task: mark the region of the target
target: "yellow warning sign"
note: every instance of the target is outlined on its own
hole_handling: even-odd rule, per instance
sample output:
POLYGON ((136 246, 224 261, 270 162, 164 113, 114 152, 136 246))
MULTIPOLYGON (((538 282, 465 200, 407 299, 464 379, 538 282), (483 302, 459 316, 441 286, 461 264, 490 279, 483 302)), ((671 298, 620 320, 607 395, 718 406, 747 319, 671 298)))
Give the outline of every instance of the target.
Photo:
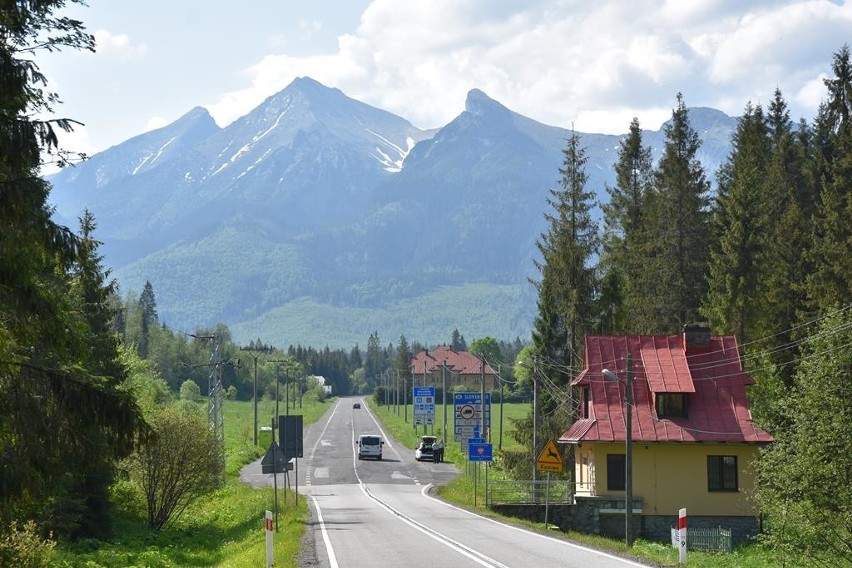
POLYGON ((561 473, 563 470, 563 460, 562 455, 553 439, 549 439, 547 444, 538 456, 537 461, 537 467, 540 472, 552 472, 561 473))

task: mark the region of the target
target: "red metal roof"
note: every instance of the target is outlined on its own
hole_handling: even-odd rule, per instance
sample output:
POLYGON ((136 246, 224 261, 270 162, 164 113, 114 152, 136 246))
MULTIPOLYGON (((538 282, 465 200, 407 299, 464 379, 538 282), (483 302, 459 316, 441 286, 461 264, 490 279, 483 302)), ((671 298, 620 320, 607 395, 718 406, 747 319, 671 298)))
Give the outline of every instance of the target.
POLYGON ((715 336, 710 338, 710 345, 694 352, 684 348, 684 336, 668 336, 587 336, 585 344, 585 368, 572 384, 590 388, 590 406, 588 418, 576 421, 561 437, 560 442, 570 443, 589 442, 624 442, 626 438, 625 385, 627 353, 632 355, 633 398, 632 435, 634 441, 650 443, 693 442, 764 443, 773 441, 772 435, 754 425, 751 419, 745 387, 754 381, 742 370, 735 336, 715 336), (681 418, 659 418, 656 406, 656 395, 662 393, 686 393, 688 416, 681 418), (613 371, 621 378, 618 382, 603 376, 604 368, 613 371))
MULTIPOLYGON (((430 374, 441 371, 441 366, 445 363, 452 373, 464 375, 480 375, 482 371, 482 363, 478 356, 466 351, 456 351, 444 345, 432 350, 422 351, 413 356, 410 363, 410 369, 413 375, 418 375, 424 373, 430 374)), ((485 375, 494 375, 496 371, 486 362, 484 370, 485 375)))

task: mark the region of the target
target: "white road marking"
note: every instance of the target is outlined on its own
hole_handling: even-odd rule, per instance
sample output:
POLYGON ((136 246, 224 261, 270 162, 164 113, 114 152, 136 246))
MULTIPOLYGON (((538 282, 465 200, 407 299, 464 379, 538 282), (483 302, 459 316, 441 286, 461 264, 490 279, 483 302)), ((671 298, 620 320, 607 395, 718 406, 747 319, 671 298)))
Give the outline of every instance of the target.
POLYGON ((314 496, 310 495, 315 507, 323 539, 329 559, 330 568, 339 568, 333 548, 331 544, 318 502, 314 496))
POLYGON ((643 568, 647 568, 647 565, 638 563, 594 549, 534 532, 489 518, 451 504, 445 501, 436 498, 428 493, 433 484, 429 484, 421 490, 421 494, 425 497, 456 510, 510 529, 529 535, 533 535, 549 541, 565 545, 566 546, 598 554, 604 557, 620 561, 628 565, 643 568))

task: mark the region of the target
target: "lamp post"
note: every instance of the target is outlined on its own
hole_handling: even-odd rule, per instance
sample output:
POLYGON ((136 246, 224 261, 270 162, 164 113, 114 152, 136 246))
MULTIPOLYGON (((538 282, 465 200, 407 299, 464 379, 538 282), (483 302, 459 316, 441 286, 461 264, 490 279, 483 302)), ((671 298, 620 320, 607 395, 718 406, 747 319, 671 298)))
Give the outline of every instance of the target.
MULTIPOLYGON (((627 365, 625 387, 626 421, 625 458, 625 539, 627 546, 631 547, 633 543, 632 518, 632 503, 633 499, 632 488, 632 415, 633 398, 632 385, 632 358, 630 352, 627 355, 627 365)), ((607 369, 603 369, 602 374, 608 378, 615 381, 619 381, 618 376, 613 372, 607 369)))

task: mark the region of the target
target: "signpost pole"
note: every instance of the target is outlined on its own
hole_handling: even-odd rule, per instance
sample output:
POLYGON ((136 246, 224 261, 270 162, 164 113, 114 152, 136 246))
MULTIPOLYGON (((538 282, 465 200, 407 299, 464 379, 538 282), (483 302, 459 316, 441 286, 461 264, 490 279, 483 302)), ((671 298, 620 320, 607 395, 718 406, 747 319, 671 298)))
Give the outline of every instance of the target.
POLYGON ((546 529, 548 528, 549 512, 549 502, 550 486, 551 474, 548 470, 547 479, 545 501, 545 517, 544 524, 546 529))
POLYGON ((678 525, 679 545, 679 564, 687 564, 687 517, 686 508, 681 508, 679 511, 678 525))
POLYGON ((266 566, 269 567, 274 565, 273 530, 273 513, 268 510, 265 513, 265 531, 266 553, 266 566))

